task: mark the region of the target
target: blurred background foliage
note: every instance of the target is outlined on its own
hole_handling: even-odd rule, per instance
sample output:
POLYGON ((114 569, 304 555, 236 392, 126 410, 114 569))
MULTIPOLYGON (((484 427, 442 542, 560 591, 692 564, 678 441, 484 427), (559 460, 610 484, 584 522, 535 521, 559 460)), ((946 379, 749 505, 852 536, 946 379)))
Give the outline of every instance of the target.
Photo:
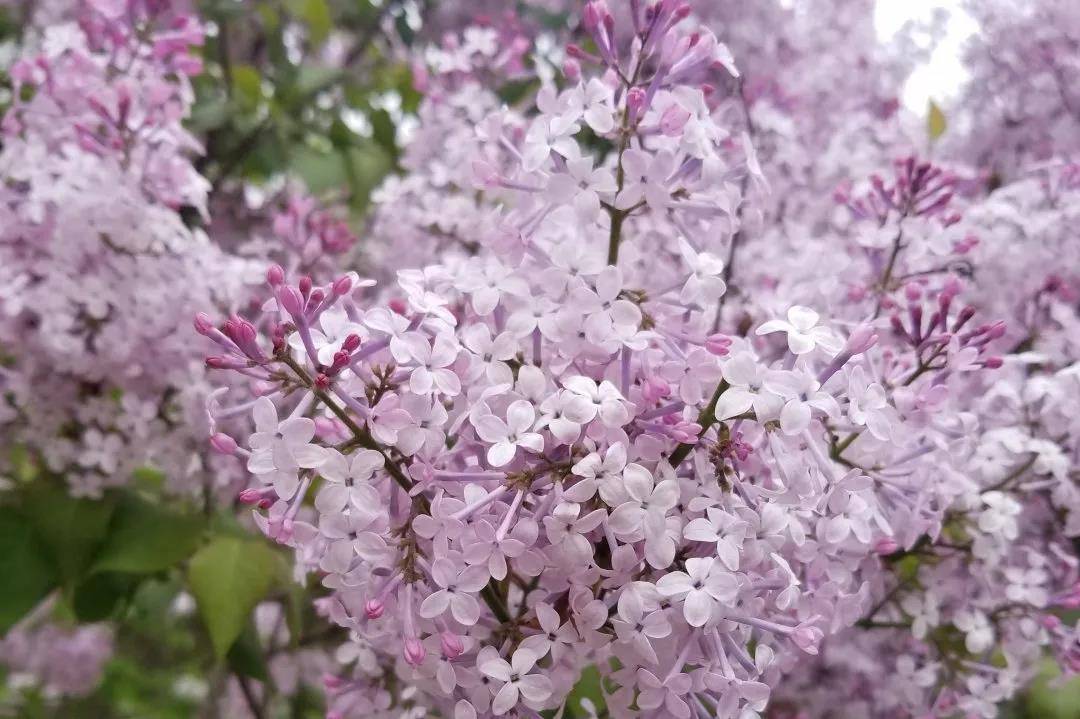
MULTIPOLYGON (((56 618, 72 624, 113 620, 116 648, 100 687, 90 696, 54 704, 0 672, 0 717, 95 719, 168 719, 228 717, 206 697, 219 696, 232 675, 247 693, 250 680, 274 684, 269 666, 277 653, 291 653, 328 638, 326 621, 314 615, 310 597, 292 580, 289 557, 243 528, 232 517, 205 507, 164 505, 159 474, 148 468, 129 489, 112 493, 102 503, 69 498, 60 481, 31 475, 27 464, 26 495, 18 507, 0 508, 0 634, 50 592, 59 598, 47 608, 56 618), (280 608, 256 622, 259 604, 280 608), (13 692, 29 698, 12 711, 13 692), (275 627, 289 628, 283 643, 275 627)), ((403 142, 421 100, 406 59, 408 47, 424 40, 424 19, 439 0, 197 0, 208 24, 204 73, 195 80, 196 104, 187 125, 204 142, 205 152, 197 164, 226 206, 255 187, 270 193, 287 178, 301 181, 312 193, 347 205, 355 231, 360 231, 373 189, 398 167, 403 142)), ((1005 710, 1009 719, 1080 719, 1080 678, 1063 684, 1048 660, 1041 678, 1031 690, 1005 710)), ((265 718, 302 719, 324 716, 319 688, 301 684, 262 700, 265 718)), ((25 21, 18 7, 0 8, 0 45, 13 53, 25 21)), ((597 675, 586 676, 573 695, 601 704, 597 675)), ((504 97, 511 102, 524 91, 520 83, 505 89, 504 97)))

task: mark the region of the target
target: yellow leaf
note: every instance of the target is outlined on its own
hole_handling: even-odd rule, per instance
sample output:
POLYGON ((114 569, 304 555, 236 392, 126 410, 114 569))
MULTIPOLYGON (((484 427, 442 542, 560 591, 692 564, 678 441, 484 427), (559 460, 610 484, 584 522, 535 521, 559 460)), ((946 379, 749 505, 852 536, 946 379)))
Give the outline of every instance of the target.
POLYGON ((927 126, 929 137, 931 141, 937 140, 946 131, 947 125, 946 117, 940 108, 933 100, 929 100, 927 126))

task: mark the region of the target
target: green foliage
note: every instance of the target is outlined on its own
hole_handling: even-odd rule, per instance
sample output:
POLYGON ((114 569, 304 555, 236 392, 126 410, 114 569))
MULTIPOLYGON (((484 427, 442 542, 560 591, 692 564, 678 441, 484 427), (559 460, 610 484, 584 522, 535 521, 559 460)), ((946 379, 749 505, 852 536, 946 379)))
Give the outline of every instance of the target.
POLYGON ((1080 719, 1080 676, 1062 680, 1059 668, 1054 661, 1048 659, 1043 661, 1039 675, 1027 692, 1024 700, 1005 714, 1005 719, 1080 719))
POLYGON ((44 547, 34 532, 31 524, 24 518, 16 514, 0 509, 0 575, 3 579, 4 587, 0 594, 0 634, 4 633, 27 612, 35 606, 57 583, 56 567, 46 558, 44 547))
POLYGON ((148 573, 163 570, 180 562, 192 554, 198 545, 206 523, 201 516, 169 510, 149 502, 133 494, 127 494, 118 502, 106 541, 98 553, 93 565, 93 571, 148 573))
POLYGON ((200 614, 209 633, 216 655, 223 658, 243 630, 251 610, 266 596, 280 568, 278 556, 259 539, 246 540, 229 536, 218 536, 191 558, 188 569, 188 579, 191 590, 198 603, 200 614))
POLYGON ((253 623, 249 620, 244 628, 229 650, 227 656, 228 665, 236 674, 252 678, 261 681, 268 681, 269 673, 262 649, 259 644, 258 637, 253 623))
POLYGON ((90 566, 98 549, 106 537, 115 505, 115 497, 109 496, 99 500, 72 498, 63 487, 39 482, 24 493, 22 507, 37 536, 44 546, 49 559, 58 570, 61 581, 66 588, 70 589, 90 566))

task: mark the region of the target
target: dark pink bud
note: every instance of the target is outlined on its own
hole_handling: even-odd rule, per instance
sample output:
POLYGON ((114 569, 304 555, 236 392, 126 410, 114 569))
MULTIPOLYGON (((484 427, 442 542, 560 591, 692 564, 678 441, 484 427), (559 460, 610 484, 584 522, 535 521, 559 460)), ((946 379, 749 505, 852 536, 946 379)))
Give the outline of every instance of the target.
POLYGON ((333 294, 338 297, 348 294, 352 287, 352 278, 348 274, 335 280, 332 286, 333 294))
POLYGON ((803 651, 808 654, 813 655, 818 654, 820 644, 824 636, 823 632, 816 627, 804 624, 795 629, 791 636, 792 641, 803 651))
POLYGON ((626 104, 632 124, 639 117, 645 107, 647 99, 647 93, 641 88, 635 87, 627 92, 626 100, 626 104))
POLYGON ((443 631, 440 636, 441 648, 444 655, 449 659, 453 659, 461 655, 464 651, 464 645, 461 637, 448 631, 443 631))
POLYGON ((365 603, 364 608, 365 616, 369 619, 377 619, 382 616, 385 610, 385 606, 384 602, 378 599, 371 599, 365 603))
POLYGON ((604 0, 593 0, 586 5, 583 14, 583 20, 586 30, 593 34, 601 25, 607 26, 609 20, 613 20, 609 8, 604 0))
POLYGON ((249 505, 259 504, 262 500, 262 494, 258 489, 247 488, 238 493, 238 499, 241 503, 249 505))
POLYGON ((884 556, 893 554, 901 547, 896 540, 890 537, 884 537, 876 541, 874 546, 874 550, 876 553, 884 556))
POLYGON ((322 683, 326 690, 332 692, 337 690, 346 684, 346 681, 340 677, 329 673, 324 673, 322 676, 322 683))
POLYGON ((954 334, 969 321, 972 319, 976 311, 974 307, 970 306, 965 306, 960 312, 951 330, 954 334))
POLYGON ((1040 622, 1045 629, 1052 631, 1062 625, 1061 619, 1055 615, 1051 614, 1045 614, 1040 618, 1040 622))
POLYGON ((993 356, 986 359, 983 364, 986 368, 991 369, 996 369, 1000 368, 1003 364, 1003 359, 998 356, 993 356))
POLYGON ((349 353, 342 350, 334 354, 331 366, 328 371, 331 373, 336 373, 348 365, 350 357, 349 353))
POLYGON ((213 324, 209 315, 203 312, 199 312, 195 316, 193 323, 196 331, 200 334, 205 336, 210 334, 215 329, 213 324))
POLYGON ((309 300, 311 307, 317 307, 325 298, 325 292, 320 288, 315 288, 310 294, 309 300))
POLYGON ((223 455, 232 455, 236 453, 237 447, 236 441, 229 435, 222 433, 216 433, 210 437, 210 442, 214 450, 223 455))
POLYGON ((219 356, 206 357, 205 364, 207 368, 221 370, 230 369, 234 364, 226 358, 219 356))
POLYGON ((1055 599, 1055 604, 1064 608, 1072 610, 1080 609, 1080 582, 1076 582, 1068 592, 1055 599))
POLYGON ((278 300, 284 310, 290 315, 294 317, 300 317, 303 312, 305 299, 300 290, 291 286, 283 286, 278 293, 278 300))
POLYGON ((856 327, 851 333, 846 344, 845 351, 853 355, 864 353, 876 344, 879 338, 873 326, 868 324, 863 324, 856 327))
POLYGON ((564 77, 570 82, 576 83, 580 81, 581 77, 581 67, 579 62, 571 56, 569 56, 564 60, 562 69, 564 77))
POLYGON ((302 276, 298 282, 298 286, 301 293, 305 298, 309 296, 313 285, 312 277, 306 276, 302 276))
POLYGON ((660 128, 662 133, 669 137, 674 137, 681 134, 690 118, 691 114, 678 105, 674 104, 666 109, 662 115, 660 121, 660 128))
POLYGON ((651 376, 646 379, 643 385, 642 392, 643 396, 648 402, 653 403, 657 402, 671 395, 671 388, 669 383, 661 377, 651 376))
POLYGON ((729 354, 732 339, 726 335, 720 334, 713 334, 706 338, 705 347, 708 352, 714 355, 722 357, 729 354))
POLYGON ((349 334, 343 342, 342 349, 346 352, 351 353, 357 350, 361 344, 361 338, 356 334, 349 334))
POLYGON ((274 264, 267 271, 267 282, 273 287, 277 287, 283 284, 285 276, 284 269, 279 265, 274 264))
POLYGON ((409 638, 404 641, 404 650, 403 652, 406 662, 413 666, 420 666, 423 662, 426 656, 426 650, 421 641, 416 638, 409 638))
POLYGON ((566 53, 568 57, 580 60, 588 58, 588 53, 587 53, 575 44, 569 44, 566 48, 566 53))

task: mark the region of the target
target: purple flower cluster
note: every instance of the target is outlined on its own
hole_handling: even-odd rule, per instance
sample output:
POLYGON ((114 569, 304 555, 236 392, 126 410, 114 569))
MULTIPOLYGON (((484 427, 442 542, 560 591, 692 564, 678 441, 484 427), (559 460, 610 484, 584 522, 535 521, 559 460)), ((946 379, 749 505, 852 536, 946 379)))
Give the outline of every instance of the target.
MULTIPOLYGON (((746 119, 748 99, 726 100, 714 89, 741 76, 728 51, 682 2, 633 3, 619 24, 602 1, 585 4, 582 19, 591 47, 569 46, 560 76, 544 80, 532 107, 508 109, 456 67, 421 113, 421 132, 461 140, 422 144, 405 157, 411 172, 380 192, 376 235, 391 270, 417 237, 426 267, 403 270, 381 291, 351 271, 326 282, 270 268, 269 297, 258 318, 196 319, 196 329, 218 346, 208 365, 235 373, 234 400, 218 391, 210 404, 214 448, 245 463, 252 481, 242 494, 266 535, 295 549, 299 567, 319 574, 328 593, 319 611, 351 633, 342 674, 326 677, 331 717, 433 711, 457 717, 527 715, 562 707, 586 668, 598 668, 611 716, 758 717, 774 695, 780 711, 817 679, 813 669, 873 653, 846 681, 878 686, 869 716, 984 714, 1032 676, 1038 655, 1049 648, 1075 669, 1077 631, 1062 625, 1052 610, 1078 605, 1077 562, 1069 541, 1080 509, 1072 460, 1077 450, 1068 409, 1078 378, 1070 348, 1032 357, 1031 343, 1060 342, 1076 320, 1065 280, 1041 284, 1024 340, 1014 341, 1017 307, 993 301, 998 287, 967 278, 1007 272, 1007 263, 976 238, 979 209, 957 199, 957 174, 909 156, 897 161, 892 173, 836 193, 852 216, 835 235, 754 250, 773 281, 741 281, 731 268, 752 220, 744 207, 769 191, 746 119), (219 421, 250 413, 254 429, 241 438, 219 421), (815 275, 829 261, 840 280, 815 275)), ((835 698, 806 689, 807 703, 835 698)))
MULTIPOLYGON (((728 3, 651 0, 518 3, 440 3, 424 33, 440 41, 400 51, 424 100, 398 127, 401 169, 374 192, 371 228, 361 243, 344 218, 278 177, 284 200, 248 209, 262 238, 210 236, 184 217, 207 220, 209 184, 190 159, 203 149, 185 128, 204 30, 185 1, 83 0, 39 3, 36 33, 8 69, 13 93, 0 132, 0 446, 27 450, 78 496, 97 496, 147 465, 164 470, 170 493, 199 492, 250 507, 258 530, 295 553, 297 579, 317 576, 315 607, 346 643, 276 654, 270 667, 279 691, 322 671, 330 718, 440 715, 460 719, 568 713, 601 717, 993 717, 1051 655, 1064 672, 1080 673, 1080 629, 1062 618, 1080 606, 1080 421, 1074 407, 1080 395, 1080 167, 1073 161, 1079 104, 1065 81, 1080 33, 1072 4, 1048 0, 1028 14, 991 1, 978 13, 987 34, 968 51, 976 80, 968 91, 970 133, 946 134, 927 162, 903 125, 895 89, 918 52, 902 43, 894 56, 878 47, 869 2, 728 3), (580 687, 598 673, 604 707, 580 700, 580 687), (544 31, 537 17, 566 12, 570 21, 544 31), (176 329, 194 316, 201 344, 176 329), (524 100, 508 101, 507 84, 525 88, 524 100)), ((88 692, 111 651, 111 632, 97 624, 72 631, 31 621, 10 632, 0 650, 13 678, 56 696, 88 692)), ((228 688, 241 708, 250 686, 228 688)))

